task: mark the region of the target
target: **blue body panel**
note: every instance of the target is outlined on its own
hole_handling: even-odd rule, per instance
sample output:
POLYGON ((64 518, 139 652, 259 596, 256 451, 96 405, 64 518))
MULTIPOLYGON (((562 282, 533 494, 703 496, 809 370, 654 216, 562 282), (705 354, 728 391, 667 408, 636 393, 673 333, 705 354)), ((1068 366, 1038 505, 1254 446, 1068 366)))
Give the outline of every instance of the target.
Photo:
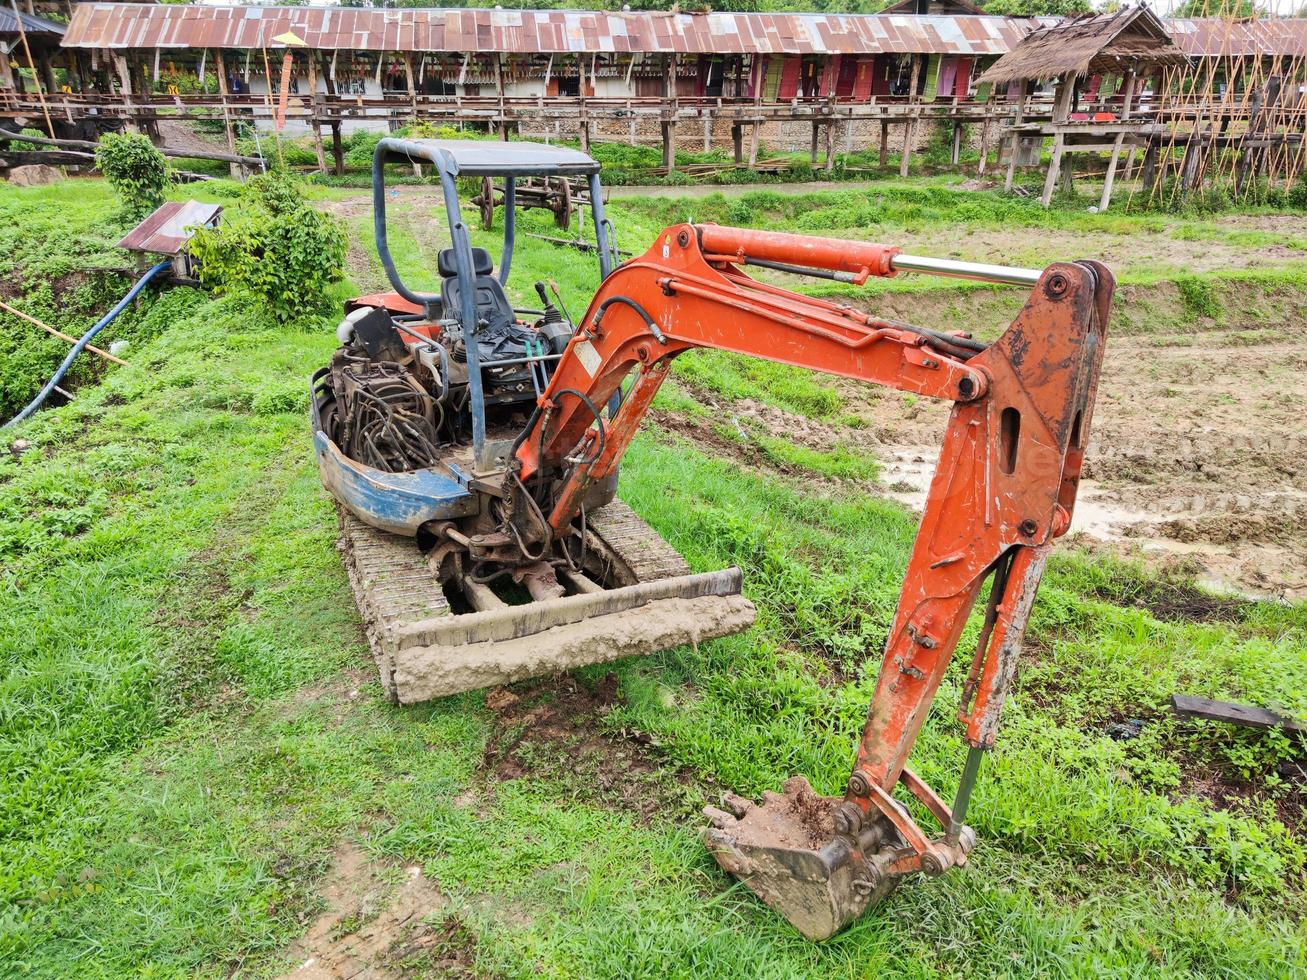
POLYGON ((342 505, 367 524, 396 534, 414 536, 421 525, 434 520, 448 520, 477 514, 479 507, 478 497, 454 479, 431 469, 402 473, 389 473, 366 466, 347 458, 322 429, 313 432, 314 445, 323 484, 342 505))

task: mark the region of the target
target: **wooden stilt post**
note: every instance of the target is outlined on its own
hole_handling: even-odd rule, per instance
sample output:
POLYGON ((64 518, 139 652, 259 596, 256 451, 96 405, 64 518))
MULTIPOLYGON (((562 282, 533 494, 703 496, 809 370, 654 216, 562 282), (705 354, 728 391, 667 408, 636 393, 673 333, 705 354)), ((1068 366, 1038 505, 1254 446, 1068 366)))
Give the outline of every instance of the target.
POLYGON ((712 148, 712 123, 710 114, 705 110, 703 114, 701 122, 702 128, 702 148, 704 153, 708 153, 712 148))
POLYGON ((327 171, 324 148, 318 114, 319 102, 317 88, 318 76, 317 59, 317 52, 310 50, 307 55, 310 114, 309 122, 312 129, 315 152, 319 172, 325 175, 327 171))
POLYGON ((980 139, 978 168, 977 173, 978 177, 983 177, 986 171, 992 125, 992 118, 987 107, 983 119, 980 139))
POLYGON ((110 55, 119 81, 120 91, 123 98, 123 109, 125 116, 125 130, 134 134, 140 131, 136 120, 132 96, 133 92, 133 86, 131 69, 126 56, 112 51, 110 55))
POLYGON ((335 54, 333 53, 331 66, 323 74, 324 87, 327 95, 332 101, 333 115, 329 124, 332 136, 333 171, 337 176, 341 176, 345 173, 343 143, 341 130, 342 126, 340 119, 335 117, 339 110, 336 98, 338 94, 335 77, 335 54))
POLYGON ((1058 82, 1057 95, 1052 121, 1056 125, 1062 125, 1067 122, 1071 111, 1071 105, 1075 90, 1075 80, 1076 76, 1074 72, 1067 72, 1060 77, 1058 82))
POLYGON ((503 59, 503 54, 496 52, 496 81, 498 101, 498 131, 500 139, 504 141, 508 141, 508 126, 505 114, 505 89, 503 59))
POLYGON ((917 116, 911 116, 905 124, 904 141, 901 153, 899 173, 901 178, 905 178, 909 175, 910 162, 913 144, 915 140, 917 127, 917 116))
POLYGON ((54 95, 58 93, 58 87, 56 83, 50 58, 49 52, 43 49, 37 56, 37 68, 43 89, 47 93, 54 95))
POLYGON ((922 61, 922 56, 913 55, 909 87, 909 98, 913 114, 905 123, 904 136, 904 143, 901 154, 900 165, 900 176, 904 178, 908 176, 911 155, 916 136, 917 124, 917 114, 920 110, 916 108, 922 61))
POLYGON ((731 127, 731 132, 734 162, 738 167, 743 161, 743 132, 742 125, 738 122, 734 122, 731 127))
POLYGON ((825 127, 825 155, 824 170, 829 173, 833 170, 834 158, 835 153, 834 148, 834 130, 835 122, 833 118, 828 118, 825 127))
POLYGON ((1060 127, 1066 124, 1069 117, 1074 90, 1075 72, 1066 72, 1059 78, 1057 96, 1052 120, 1055 131, 1054 147, 1040 203, 1045 207, 1049 206, 1060 173, 1065 144, 1065 139, 1060 127))
POLYGON ((6 56, 0 56, 0 91, 7 93, 16 92, 15 81, 10 61, 10 57, 6 56))
POLYGON ((662 138, 663 166, 668 174, 675 170, 675 129, 678 110, 677 77, 678 55, 674 52, 666 58, 667 74, 666 87, 668 103, 664 110, 664 117, 660 125, 662 138))
MULTIPOLYGON (((1123 130, 1116 135, 1104 180, 1104 184, 1099 204, 1099 212, 1106 211, 1109 207, 1118 164, 1125 134, 1123 130)), ((1131 111, 1134 79, 1133 71, 1129 70, 1125 74, 1123 85, 1124 92, 1121 119, 1123 125, 1127 123, 1131 111)))
POLYGON ((587 81, 583 55, 578 52, 577 57, 578 85, 578 96, 580 104, 580 142, 582 152, 589 153, 591 136, 586 101, 586 85, 587 81))
POLYGON ((815 120, 811 125, 810 158, 810 163, 814 168, 817 164, 818 156, 819 125, 815 120))
POLYGON ((888 137, 890 124, 887 119, 883 118, 880 121, 879 158, 879 167, 882 169, 886 168, 888 155, 888 137))
POLYGON ((1020 141, 1019 128, 1022 122, 1024 110, 1029 90, 1029 82, 1021 79, 1019 96, 1015 114, 1013 120, 1013 127, 1010 138, 1009 159, 1005 179, 1004 188, 1005 192, 1011 192, 1013 187, 1016 164, 1020 141))
MULTIPOLYGON (((236 143, 235 128, 232 120, 231 111, 227 104, 229 93, 229 88, 223 52, 220 48, 214 50, 215 67, 225 136, 229 153, 236 154, 236 143)), ((232 178, 241 179, 247 174, 242 164, 229 164, 229 171, 232 178)))
POLYGON ((1055 135, 1053 153, 1047 173, 1044 188, 1041 197, 1041 204, 1045 207, 1049 207, 1062 163, 1064 138, 1060 131, 1055 135))
POLYGON ((756 166, 759 148, 760 124, 756 121, 750 125, 750 137, 747 166, 752 169, 756 166))
POLYGON ((962 123, 956 120, 953 124, 951 147, 951 165, 956 166, 960 163, 960 154, 962 139, 962 123))
POLYGON ((406 90, 408 96, 410 113, 410 121, 415 123, 417 119, 416 98, 416 74, 411 52, 404 52, 403 57, 403 64, 405 76, 406 90))

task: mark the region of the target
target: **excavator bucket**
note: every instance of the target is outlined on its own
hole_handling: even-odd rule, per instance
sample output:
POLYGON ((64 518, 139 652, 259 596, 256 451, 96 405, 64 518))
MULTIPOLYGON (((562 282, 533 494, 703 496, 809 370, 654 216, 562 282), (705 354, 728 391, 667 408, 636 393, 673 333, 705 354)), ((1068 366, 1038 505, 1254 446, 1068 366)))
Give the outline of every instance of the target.
POLYGON ((738 567, 693 575, 682 557, 625 504, 616 499, 591 515, 587 527, 589 562, 572 595, 513 604, 503 601, 486 585, 468 581, 442 584, 413 539, 377 530, 341 508, 341 550, 386 694, 394 703, 414 703, 466 691, 699 642, 748 629, 757 614, 751 602, 740 593, 741 575, 738 567), (473 604, 451 603, 450 592, 472 596, 473 604))
POLYGON ((805 778, 796 775, 783 784, 784 793, 764 792, 762 805, 729 793, 722 798, 723 809, 708 807, 703 810, 711 825, 701 832, 701 840, 721 866, 810 940, 819 941, 829 938, 895 890, 899 877, 883 874, 863 856, 876 849, 885 850, 886 841, 867 835, 856 842, 835 832, 834 814, 840 798, 818 796, 805 778))

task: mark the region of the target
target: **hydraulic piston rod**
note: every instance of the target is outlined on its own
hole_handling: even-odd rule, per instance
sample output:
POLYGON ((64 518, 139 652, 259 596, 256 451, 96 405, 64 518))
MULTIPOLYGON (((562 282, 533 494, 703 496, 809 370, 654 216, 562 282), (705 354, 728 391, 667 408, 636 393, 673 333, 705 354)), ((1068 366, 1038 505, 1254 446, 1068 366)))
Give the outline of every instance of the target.
POLYGON ((891 258, 891 267, 895 272, 906 271, 948 277, 1016 285, 1034 286, 1043 274, 1043 270, 908 255, 896 252, 891 258))
POLYGON ((861 285, 870 276, 885 277, 905 271, 990 282, 1032 286, 1040 280, 1043 270, 906 255, 897 248, 878 244, 711 225, 698 225, 696 229, 702 250, 710 261, 723 261, 780 268, 784 271, 819 269, 835 273, 831 278, 861 285))

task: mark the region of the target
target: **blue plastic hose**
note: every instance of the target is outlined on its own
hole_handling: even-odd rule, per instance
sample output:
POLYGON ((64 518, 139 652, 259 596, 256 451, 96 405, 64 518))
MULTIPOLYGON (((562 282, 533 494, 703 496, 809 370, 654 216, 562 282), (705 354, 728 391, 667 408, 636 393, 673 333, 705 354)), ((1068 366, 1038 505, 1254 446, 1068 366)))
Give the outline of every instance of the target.
POLYGON ((64 377, 76 357, 100 331, 110 324, 135 298, 150 281, 159 273, 170 267, 171 261, 165 260, 150 269, 139 279, 122 299, 78 340, 52 377, 34 399, 16 416, 0 428, 7 428, 29 417, 46 399, 64 377))

